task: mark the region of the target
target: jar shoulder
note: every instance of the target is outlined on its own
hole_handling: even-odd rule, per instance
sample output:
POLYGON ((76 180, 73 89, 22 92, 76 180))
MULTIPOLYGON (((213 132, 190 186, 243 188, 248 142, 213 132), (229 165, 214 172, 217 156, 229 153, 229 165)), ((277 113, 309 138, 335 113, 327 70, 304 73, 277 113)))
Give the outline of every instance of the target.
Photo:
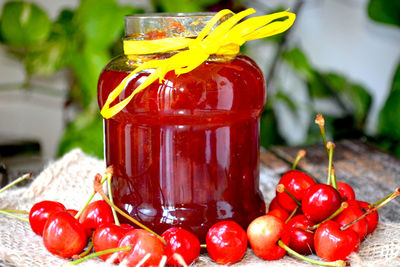
MULTIPOLYGON (((235 111, 256 110, 257 113, 261 111, 265 103, 266 92, 265 83, 262 72, 253 60, 246 56, 241 55, 229 60, 222 61, 210 59, 206 61, 189 73, 176 75, 172 72, 167 73, 162 82, 157 81, 136 95, 134 99, 129 103, 124 112, 133 113, 155 113, 190 114, 212 110, 235 111)), ((100 76, 99 85, 99 104, 101 108, 109 93, 120 83, 125 76, 135 68, 134 62, 130 62, 126 57, 118 57, 111 61, 100 76)), ((145 71, 137 74, 124 91, 119 96, 118 101, 122 101, 132 93, 133 89, 141 84, 151 71, 145 71)))

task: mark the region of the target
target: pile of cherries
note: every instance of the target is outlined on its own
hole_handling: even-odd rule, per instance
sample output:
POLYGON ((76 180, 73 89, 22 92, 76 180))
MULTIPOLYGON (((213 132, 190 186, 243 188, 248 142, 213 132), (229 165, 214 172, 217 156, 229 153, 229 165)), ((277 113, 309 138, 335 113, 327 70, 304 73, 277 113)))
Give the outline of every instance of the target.
POLYGON ((246 252, 248 242, 256 255, 265 260, 276 260, 281 258, 287 253, 311 263, 328 266, 345 266, 350 254, 358 250, 361 242, 376 229, 379 219, 377 210, 399 195, 399 187, 393 193, 373 204, 356 200, 354 191, 348 184, 336 181, 335 170, 332 161, 334 144, 326 141, 323 116, 318 115, 316 121, 320 127, 329 160, 327 184, 317 183, 310 175, 295 169, 298 162, 305 155, 305 151, 300 151, 293 165, 293 169, 285 173, 281 178, 276 189, 276 195, 270 204, 268 213, 252 221, 246 231, 235 221, 221 221, 212 226, 208 231, 205 244, 201 244, 195 235, 183 228, 171 228, 159 235, 125 213, 113 204, 112 195, 107 196, 103 190, 103 183, 107 181, 110 193, 111 186, 112 168, 108 168, 103 177, 97 173, 94 183, 94 192, 89 198, 85 206, 79 211, 68 209, 61 203, 53 201, 42 201, 34 204, 29 213, 29 220, 16 215, 10 210, 0 210, 0 213, 27 220, 33 231, 42 237, 44 245, 49 252, 64 258, 72 258, 71 264, 76 264, 91 258, 98 257, 110 263, 120 263, 127 266, 187 266, 196 261, 202 248, 206 248, 211 259, 220 264, 232 264, 241 260, 246 252), (119 223, 117 213, 131 221, 133 225, 119 223), (323 261, 315 260, 304 256, 315 252, 323 261), (96 193, 100 194, 104 200, 91 201, 96 193))

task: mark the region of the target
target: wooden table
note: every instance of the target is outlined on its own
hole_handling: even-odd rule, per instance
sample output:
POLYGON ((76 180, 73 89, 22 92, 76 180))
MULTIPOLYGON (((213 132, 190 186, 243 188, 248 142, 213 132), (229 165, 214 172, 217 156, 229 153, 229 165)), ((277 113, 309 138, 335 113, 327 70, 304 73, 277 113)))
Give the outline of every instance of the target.
MULTIPOLYGON (((337 142, 334 152, 334 164, 338 181, 343 181, 351 185, 355 189, 357 199, 372 203, 380 199, 395 190, 395 188, 400 186, 400 160, 370 145, 360 141, 346 141, 337 142)), ((274 147, 268 151, 264 150, 261 154, 261 188, 268 202, 275 196, 271 194, 270 187, 276 186, 282 174, 291 168, 292 163, 296 157, 297 153, 300 149, 304 149, 307 153, 306 157, 299 162, 298 169, 307 173, 320 182, 326 183, 328 160, 323 144, 304 147, 274 147), (268 176, 274 176, 273 180, 268 176), (271 180, 275 183, 271 186, 271 180)), ((393 221, 400 222, 400 200, 396 199, 380 210, 380 219, 383 221, 393 221)))

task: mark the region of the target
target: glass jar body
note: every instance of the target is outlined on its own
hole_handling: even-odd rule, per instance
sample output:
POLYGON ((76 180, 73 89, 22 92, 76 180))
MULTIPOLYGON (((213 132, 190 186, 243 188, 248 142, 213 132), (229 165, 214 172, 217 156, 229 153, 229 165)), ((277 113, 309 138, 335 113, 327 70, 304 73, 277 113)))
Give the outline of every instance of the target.
MULTIPOLYGON (((114 200, 117 206, 158 233, 162 232, 171 227, 181 227, 195 233, 203 243, 207 230, 215 223, 222 220, 233 220, 241 224, 244 228, 255 218, 265 213, 265 204, 259 189, 259 119, 265 103, 265 84, 261 71, 252 60, 244 56, 238 56, 232 59, 214 57, 203 63, 191 72, 177 76, 172 72, 167 73, 163 81, 154 83, 136 95, 124 109, 112 118, 104 120, 105 157, 107 166, 112 165, 114 169, 112 184, 114 200)), ((135 62, 124 56, 111 61, 101 74, 98 85, 98 100, 100 108, 104 105, 108 95, 134 68, 135 62)), ((115 102, 123 100, 149 75, 150 70, 138 73, 115 102)))

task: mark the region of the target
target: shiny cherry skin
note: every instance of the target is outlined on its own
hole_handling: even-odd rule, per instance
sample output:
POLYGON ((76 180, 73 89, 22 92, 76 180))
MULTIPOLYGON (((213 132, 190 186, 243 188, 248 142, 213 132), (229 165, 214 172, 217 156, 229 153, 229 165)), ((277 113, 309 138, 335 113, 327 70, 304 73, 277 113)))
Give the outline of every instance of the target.
POLYGON ((342 200, 355 200, 355 193, 353 189, 349 184, 342 182, 337 182, 337 187, 340 194, 342 198, 342 200))
POLYGON ((71 214, 71 215, 75 217, 75 215, 79 212, 77 210, 73 209, 67 209, 66 211, 71 214))
POLYGON ((65 211, 59 211, 50 215, 44 227, 43 234, 43 239, 44 245, 48 251, 54 254, 64 258, 68 258, 80 253, 84 249, 87 244, 87 236, 85 231, 78 221, 69 213, 65 211))
POLYGON ((182 228, 176 227, 168 229, 161 236, 166 242, 165 250, 167 257, 167 266, 181 266, 183 265, 175 258, 180 256, 186 264, 187 266, 194 262, 199 256, 200 252, 200 243, 197 237, 192 233, 182 228))
POLYGON ((247 248, 247 237, 246 233, 242 227, 237 223, 233 221, 222 221, 213 225, 208 231, 206 236, 206 240, 207 250, 210 257, 214 261, 219 264, 223 264, 223 265, 236 263, 241 260, 245 253, 247 248))
MULTIPOLYGON (((304 194, 308 188, 316 184, 313 178, 305 173, 298 170, 290 170, 285 173, 281 178, 278 184, 283 184, 286 189, 300 202, 302 201, 304 194)), ((276 192, 276 196, 278 200, 280 206, 289 212, 289 213, 293 211, 297 206, 296 202, 290 197, 287 193, 283 192, 282 193, 276 192)))
POLYGON ((42 236, 44 227, 45 224, 51 214, 57 212, 66 210, 65 206, 61 203, 53 201, 49 201, 45 200, 34 204, 30 210, 29 217, 29 222, 33 232, 41 236, 42 236))
POLYGON ((285 210, 279 205, 279 203, 276 195, 272 200, 269 205, 268 211, 270 211, 276 209, 281 209, 285 210))
POLYGON ((262 259, 267 260, 277 260, 283 257, 287 252, 276 243, 280 240, 287 245, 289 244, 289 239, 290 237, 283 221, 276 217, 268 214, 259 217, 253 220, 250 224, 247 229, 247 236, 251 247, 253 251, 256 255, 262 259))
POLYGON ((316 184, 308 189, 305 193, 302 203, 302 209, 303 213, 307 218, 315 223, 321 222, 327 218, 332 214, 340 207, 341 203, 341 197, 339 193, 336 189, 331 186, 324 184, 316 184))
MULTIPOLYGON (((333 219, 333 221, 337 222, 341 227, 346 225, 350 223, 358 218, 363 215, 363 214, 362 210, 358 207, 353 206, 349 206, 333 219)), ((361 220, 349 227, 349 229, 353 230, 354 231, 359 235, 360 241, 364 240, 367 234, 368 230, 368 225, 366 220, 365 219, 361 219, 361 220)))
POLYGON ((290 215, 288 212, 282 209, 275 209, 270 211, 266 214, 272 215, 279 218, 283 221, 285 222, 289 217, 290 215))
POLYGON ((126 264, 125 266, 132 267, 137 266, 141 263, 140 267, 155 266, 159 266, 162 260, 165 255, 165 250, 164 246, 158 238, 154 235, 142 229, 134 229, 125 234, 119 242, 118 246, 122 247, 130 245, 133 248, 129 251, 119 252, 118 257, 120 262, 126 264), (144 260, 145 256, 147 259, 144 260))
POLYGON ((308 255, 313 253, 314 249, 314 232, 306 229, 309 227, 313 227, 314 223, 306 218, 304 215, 297 215, 289 220, 286 225, 287 229, 290 234, 290 240, 289 247, 299 253, 303 255, 308 255))
MULTIPOLYGON (((112 223, 108 223, 103 225, 99 227, 94 231, 93 238, 93 246, 95 251, 97 252, 109 249, 118 247, 119 242, 126 233, 134 229, 135 228, 131 227, 118 226, 112 223)), ((98 256, 105 261, 112 256, 112 253, 98 256)), ((113 263, 118 263, 118 258, 114 259, 113 263)))
MULTIPOLYGON (((379 215, 377 211, 373 212, 364 218, 367 221, 368 227, 367 235, 372 233, 373 232, 374 232, 378 225, 379 219, 379 215)), ((366 212, 370 209, 368 208, 370 204, 366 202, 362 201, 358 201, 359 204, 363 212, 366 212)))
POLYGON ((357 233, 350 229, 340 230, 340 225, 333 221, 328 221, 321 224, 317 229, 314 236, 314 243, 316 254, 322 259, 326 261, 347 260, 349 255, 353 252, 357 252, 359 248, 360 242, 359 237, 357 233))
POLYGON ((99 200, 90 203, 83 211, 79 218, 79 222, 86 230, 89 236, 91 235, 92 231, 96 229, 104 224, 113 223, 114 221, 112 211, 109 205, 103 200, 99 200))

